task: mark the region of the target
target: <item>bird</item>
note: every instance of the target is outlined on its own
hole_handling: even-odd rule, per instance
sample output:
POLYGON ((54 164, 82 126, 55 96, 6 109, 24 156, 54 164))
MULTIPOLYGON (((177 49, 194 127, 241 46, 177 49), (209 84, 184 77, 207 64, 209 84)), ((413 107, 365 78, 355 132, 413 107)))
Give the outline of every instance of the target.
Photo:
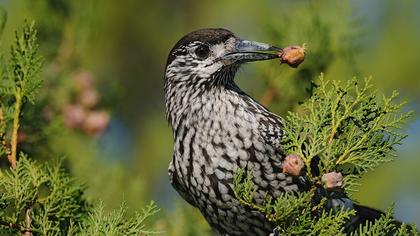
POLYGON ((218 235, 268 235, 275 226, 266 220, 264 215, 256 211, 251 211, 243 206, 235 199, 233 191, 233 180, 235 172, 242 168, 253 171, 254 183, 257 187, 255 198, 257 202, 262 200, 267 194, 275 197, 286 191, 297 191, 298 187, 291 177, 281 172, 281 165, 284 155, 281 151, 280 140, 283 134, 281 118, 270 111, 240 89, 233 79, 241 64, 247 62, 274 59, 279 56, 264 51, 276 51, 280 48, 261 43, 238 39, 230 30, 216 28, 214 29, 201 29, 190 33, 180 39, 169 53, 166 66, 164 87, 165 95, 166 117, 173 131, 174 143, 174 154, 168 170, 171 184, 186 201, 199 209, 205 218, 218 235))
MULTIPOLYGON (((233 189, 233 180, 236 172, 241 168, 253 172, 253 183, 256 188, 253 200, 258 204, 263 203, 267 196, 275 198, 286 192, 297 192, 305 190, 297 179, 282 171, 282 165, 286 156, 281 146, 281 140, 284 134, 282 118, 269 110, 242 90, 235 81, 235 75, 241 65, 251 62, 269 60, 279 58, 276 52, 282 49, 269 44, 241 39, 229 30, 220 28, 207 28, 190 32, 179 40, 169 53, 164 74, 164 90, 166 117, 171 127, 174 141, 173 156, 168 169, 169 179, 172 185, 182 198, 199 210, 217 235, 226 236, 269 235, 276 226, 267 220, 261 212, 250 209, 239 202, 235 197, 233 189)), ((364 219, 375 220, 383 214, 379 211, 355 205, 355 208, 363 212, 367 212, 366 216, 356 219, 360 224, 364 219)))

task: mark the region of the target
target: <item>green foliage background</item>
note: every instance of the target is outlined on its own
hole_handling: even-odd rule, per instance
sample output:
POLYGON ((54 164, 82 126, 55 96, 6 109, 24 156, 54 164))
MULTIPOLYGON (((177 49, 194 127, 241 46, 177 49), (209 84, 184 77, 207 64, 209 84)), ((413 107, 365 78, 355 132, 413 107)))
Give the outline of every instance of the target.
POLYGON ((187 32, 204 27, 224 27, 232 30, 240 37, 282 46, 307 43, 309 50, 308 57, 299 69, 292 70, 273 61, 246 65, 238 75, 237 82, 251 95, 261 101, 278 114, 285 116, 289 110, 295 110, 299 102, 307 98, 312 88, 311 80, 324 71, 326 79, 349 80, 355 75, 360 77, 373 76, 372 84, 382 92, 389 94, 395 89, 409 101, 408 109, 415 110, 413 121, 407 126, 409 137, 400 149, 397 160, 364 177, 359 192, 354 195, 362 204, 384 209, 394 201, 397 218, 420 225, 420 179, 419 164, 420 120, 418 116, 420 109, 420 66, 420 1, 410 0, 335 1, 331 0, 313 1, 306 0, 268 1, 235 0, 229 1, 158 0, 154 1, 70 0, 0 0, 1 10, 0 19, 8 19, 2 34, 0 51, 8 53, 14 38, 14 31, 22 25, 24 19, 36 20, 40 50, 45 59, 45 67, 41 76, 44 82, 36 108, 24 110, 30 120, 24 120, 22 129, 29 136, 22 145, 23 150, 34 154, 32 158, 42 161, 65 156, 64 166, 72 175, 86 184, 88 200, 104 202, 105 210, 117 209, 124 200, 130 210, 138 210, 154 198, 161 210, 155 217, 155 229, 165 231, 164 235, 207 235, 209 230, 199 213, 183 202, 168 184, 166 170, 171 157, 172 135, 164 117, 163 94, 163 73, 167 54, 175 42, 187 32), (95 85, 101 97, 98 107, 111 113, 110 127, 100 136, 90 136, 80 130, 63 127, 62 108, 74 99, 75 75, 80 71, 87 71, 94 75, 95 85), (40 115, 45 106, 51 108, 54 119, 47 122, 40 115))

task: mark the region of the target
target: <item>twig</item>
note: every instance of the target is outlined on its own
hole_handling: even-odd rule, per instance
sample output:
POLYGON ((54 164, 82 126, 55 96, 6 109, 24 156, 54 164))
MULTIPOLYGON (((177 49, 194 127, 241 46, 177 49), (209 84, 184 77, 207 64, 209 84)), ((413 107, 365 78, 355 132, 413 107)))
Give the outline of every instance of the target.
POLYGON ((17 153, 17 145, 19 124, 19 120, 21 107, 22 96, 20 87, 16 91, 15 98, 16 98, 14 114, 13 121, 13 125, 11 143, 11 152, 8 158, 12 168, 15 169, 16 167, 17 157, 16 159, 17 153))
MULTIPOLYGON (((29 206, 25 209, 25 223, 26 229, 30 229, 31 227, 32 220, 30 214, 31 216, 32 208, 33 207, 29 206)), ((26 231, 22 231, 22 235, 25 236, 33 236, 32 231, 28 230, 24 230, 26 231)))
POLYGON ((32 236, 32 232, 31 230, 20 225, 16 223, 12 223, 1 220, 0 221, 0 225, 5 226, 10 228, 15 229, 23 233, 30 232, 32 236))

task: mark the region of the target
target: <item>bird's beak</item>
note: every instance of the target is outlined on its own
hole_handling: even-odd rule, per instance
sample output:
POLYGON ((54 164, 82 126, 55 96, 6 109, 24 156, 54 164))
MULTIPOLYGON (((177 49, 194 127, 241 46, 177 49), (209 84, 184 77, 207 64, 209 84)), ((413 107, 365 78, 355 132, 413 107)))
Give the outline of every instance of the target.
POLYGON ((280 57, 274 52, 276 52, 282 49, 280 48, 263 43, 237 39, 235 43, 235 47, 233 51, 228 53, 221 58, 221 60, 224 64, 229 65, 237 63, 242 63, 254 61, 268 60, 278 58, 280 57))

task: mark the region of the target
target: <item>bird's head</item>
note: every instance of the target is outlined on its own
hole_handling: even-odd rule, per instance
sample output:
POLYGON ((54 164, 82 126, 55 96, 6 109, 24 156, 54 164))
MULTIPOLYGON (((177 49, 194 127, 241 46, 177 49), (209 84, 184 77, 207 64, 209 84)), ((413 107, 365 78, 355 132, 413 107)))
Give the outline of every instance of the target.
POLYGON ((178 41, 170 52, 168 57, 165 74, 166 83, 181 83, 209 85, 229 82, 233 77, 240 64, 247 62, 273 59, 279 57, 273 52, 281 49, 264 43, 254 42, 237 38, 232 32, 225 29, 201 29, 187 34, 178 41))
POLYGON ((266 44, 239 39, 230 31, 223 29, 202 29, 190 33, 180 39, 169 53, 165 73, 165 92, 166 112, 169 123, 174 127, 178 126, 180 119, 195 106, 201 107, 204 92, 209 91, 211 95, 214 88, 223 90, 232 86, 238 88, 233 84, 233 79, 237 70, 242 63, 256 61, 273 59, 280 57, 273 52, 281 49, 266 44))

